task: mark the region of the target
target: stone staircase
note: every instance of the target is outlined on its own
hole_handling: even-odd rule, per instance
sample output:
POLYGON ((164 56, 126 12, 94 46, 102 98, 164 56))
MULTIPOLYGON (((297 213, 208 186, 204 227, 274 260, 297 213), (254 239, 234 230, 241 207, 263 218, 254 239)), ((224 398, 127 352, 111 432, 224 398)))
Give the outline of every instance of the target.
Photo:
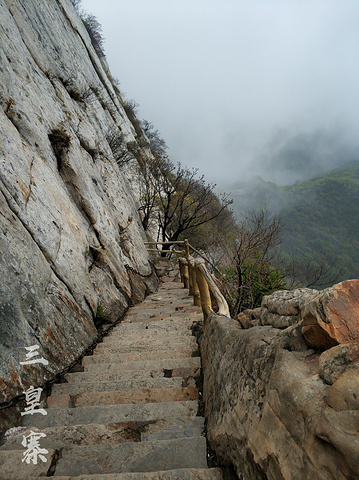
POLYGON ((164 279, 157 293, 149 295, 142 303, 131 308, 122 322, 97 347, 91 356, 83 357, 81 371, 65 374, 65 383, 55 384, 47 401, 47 415, 37 414, 24 416, 23 427, 14 431, 0 450, 0 479, 8 480, 34 478, 43 479, 53 476, 61 480, 195 480, 221 480, 223 475, 219 469, 207 467, 207 448, 204 433, 204 418, 198 415, 198 386, 202 369, 197 344, 191 332, 193 322, 202 320, 201 308, 192 306, 193 302, 181 284, 174 281, 176 272, 167 270, 166 263, 159 267, 164 279), (37 464, 23 462, 25 449, 20 442, 32 432, 47 435, 39 439, 40 447, 47 450, 45 462, 38 458, 37 464))

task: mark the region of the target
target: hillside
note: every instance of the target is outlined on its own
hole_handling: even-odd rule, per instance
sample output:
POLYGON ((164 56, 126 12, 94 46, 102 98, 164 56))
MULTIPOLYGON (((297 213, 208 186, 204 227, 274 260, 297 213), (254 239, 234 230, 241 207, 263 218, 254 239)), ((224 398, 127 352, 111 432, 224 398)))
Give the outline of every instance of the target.
POLYGON ((285 227, 283 238, 283 252, 292 256, 301 261, 312 261, 317 258, 326 258, 330 261, 335 260, 336 266, 343 270, 339 280, 359 277, 359 161, 354 161, 344 166, 333 170, 324 175, 314 177, 308 180, 288 186, 280 187, 272 183, 257 179, 251 185, 243 186, 236 185, 233 196, 235 212, 238 216, 250 208, 266 207, 270 211, 281 213, 285 227))

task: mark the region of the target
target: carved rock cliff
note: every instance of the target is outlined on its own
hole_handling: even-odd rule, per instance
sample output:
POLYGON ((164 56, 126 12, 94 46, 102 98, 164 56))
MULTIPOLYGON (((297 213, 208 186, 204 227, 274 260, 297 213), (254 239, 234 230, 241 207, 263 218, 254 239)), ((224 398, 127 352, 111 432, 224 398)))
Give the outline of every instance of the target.
POLYGON ((222 461, 235 465, 236 471, 249 480, 296 480, 301 479, 338 480, 359 479, 359 336, 358 332, 359 296, 359 280, 350 280, 320 292, 307 289, 276 292, 270 296, 264 297, 261 308, 245 312, 239 316, 239 322, 212 314, 207 321, 201 346, 204 371, 204 396, 206 411, 208 437, 222 461))
POLYGON ((113 322, 124 312, 132 297, 143 298, 148 290, 153 289, 153 277, 146 279, 132 273, 130 282, 128 266, 145 276, 152 272, 143 242, 145 238, 138 213, 135 194, 128 181, 136 163, 135 157, 151 158, 145 138, 127 117, 123 106, 125 102, 110 74, 104 58, 99 58, 84 26, 69 0, 5 0, 0 2, 0 230, 0 402, 23 392, 31 385, 41 385, 81 355, 97 336, 94 320, 99 313, 113 322), (25 358, 25 347, 39 345, 39 355, 49 361, 48 365, 19 365, 25 358))

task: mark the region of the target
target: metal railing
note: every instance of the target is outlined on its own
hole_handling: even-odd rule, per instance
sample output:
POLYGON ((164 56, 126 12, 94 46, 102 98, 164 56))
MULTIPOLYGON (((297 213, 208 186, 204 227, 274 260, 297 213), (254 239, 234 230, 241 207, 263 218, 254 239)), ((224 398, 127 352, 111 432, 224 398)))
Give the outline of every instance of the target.
POLYGON ((229 308, 227 303, 224 297, 220 291, 215 281, 215 277, 206 269, 206 261, 218 272, 217 268, 196 249, 189 244, 188 240, 183 241, 165 242, 145 242, 145 245, 160 245, 164 246, 183 245, 183 250, 170 249, 166 250, 152 249, 146 249, 150 252, 165 253, 173 253, 180 255, 179 262, 181 281, 189 291, 189 295, 193 296, 195 306, 201 306, 205 323, 208 317, 211 313, 215 313, 212 307, 211 292, 218 306, 218 314, 230 317, 229 308), (195 258, 189 254, 191 250, 201 258, 195 258))

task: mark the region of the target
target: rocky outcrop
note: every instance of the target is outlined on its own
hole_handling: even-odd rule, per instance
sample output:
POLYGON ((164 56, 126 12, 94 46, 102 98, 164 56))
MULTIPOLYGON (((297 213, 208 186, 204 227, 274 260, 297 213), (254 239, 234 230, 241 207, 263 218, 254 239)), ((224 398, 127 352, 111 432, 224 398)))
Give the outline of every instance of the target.
POLYGON ((206 403, 207 430, 209 439, 217 454, 223 461, 234 465, 238 473, 247 479, 294 480, 308 478, 322 480, 359 479, 359 337, 357 333, 357 318, 356 291, 358 280, 337 285, 320 293, 306 289, 289 292, 278 292, 263 299, 262 308, 240 314, 239 322, 215 315, 210 316, 207 322, 201 347, 204 370, 204 399, 206 403), (332 325, 340 317, 340 324, 345 324, 350 335, 335 338, 339 344, 323 351, 323 343, 313 345, 313 336, 307 337, 302 316, 315 313, 318 324, 332 325))
POLYGON ((288 328, 289 326, 297 324, 300 318, 300 314, 303 307, 307 302, 318 294, 317 290, 305 288, 300 288, 290 291, 275 291, 272 295, 263 297, 262 307, 252 310, 246 310, 237 317, 244 328, 250 328, 251 326, 268 325, 281 329, 288 328))
POLYGON ((302 312, 303 326, 303 334, 308 344, 315 348, 326 349, 339 344, 351 342, 359 339, 359 280, 351 280, 342 282, 323 291, 306 304, 302 312))
POLYGON ((86 30, 69 0, 6 0, 0 3, 0 167, 0 273, 2 280, 0 290, 0 402, 20 393, 31 385, 41 384, 74 360, 92 343, 97 334, 94 323, 95 317, 113 322, 125 311, 132 298, 139 300, 155 287, 151 269, 143 242, 145 237, 138 214, 136 199, 127 179, 136 162, 134 155, 150 158, 145 136, 139 137, 123 108, 124 99, 110 76, 104 59, 97 56, 86 30), (19 365, 25 358, 25 347, 39 345, 39 356, 47 360, 49 365, 19 365))

